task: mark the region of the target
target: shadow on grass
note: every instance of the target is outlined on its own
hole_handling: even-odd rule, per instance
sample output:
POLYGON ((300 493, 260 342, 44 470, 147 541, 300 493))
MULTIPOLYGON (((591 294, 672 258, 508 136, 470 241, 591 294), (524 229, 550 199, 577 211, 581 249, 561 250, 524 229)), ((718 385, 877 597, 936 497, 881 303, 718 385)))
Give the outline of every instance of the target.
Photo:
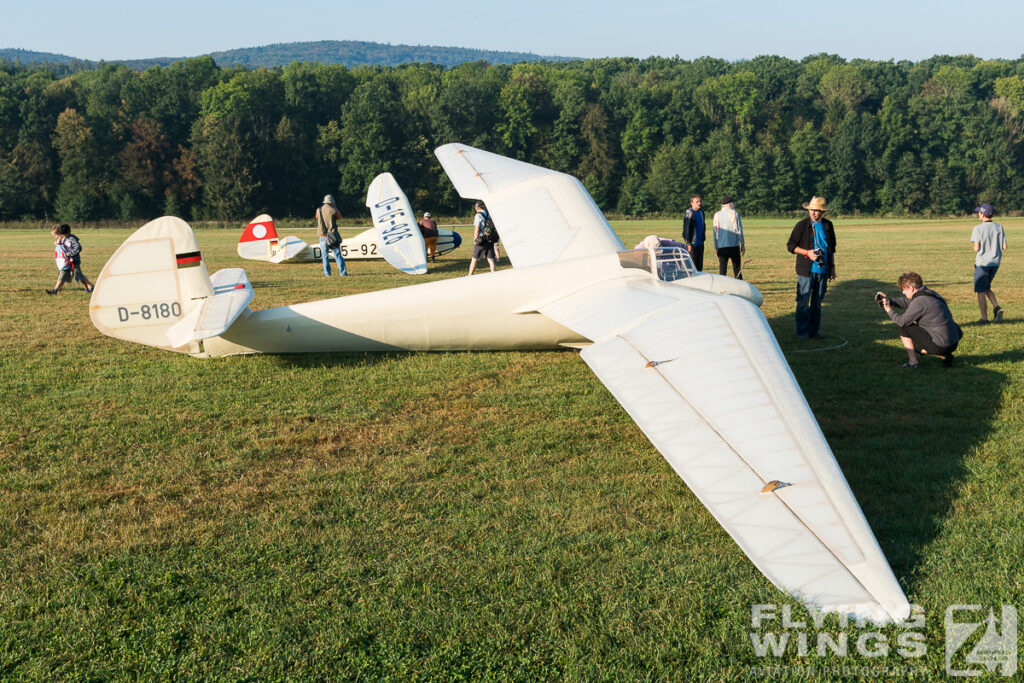
MULTIPOLYGON (((460 257, 432 263, 428 263, 429 273, 459 273, 464 274, 468 273, 469 264, 472 259, 468 256, 464 258, 460 257)), ((489 272, 489 266, 486 259, 478 259, 477 266, 475 274, 479 274, 489 272)), ((498 270, 507 269, 511 267, 508 258, 504 256, 496 264, 498 270)))
POLYGON ((872 300, 877 290, 896 295, 893 285, 870 279, 843 281, 830 287, 823 308, 822 332, 828 336, 820 341, 796 341, 792 313, 774 317, 770 322, 813 411, 894 572, 905 587, 912 602, 924 602, 914 594, 923 556, 937 537, 967 474, 965 460, 992 432, 1008 378, 990 364, 1024 360, 1024 350, 1019 349, 981 356, 970 354, 972 329, 966 324, 954 367, 942 368, 939 359, 921 355, 918 371, 900 368, 906 357, 894 325, 872 300), (831 348, 845 340, 842 348, 831 348))
MULTIPOLYGON (((936 358, 921 358, 921 370, 910 371, 899 368, 905 357, 893 325, 873 301, 876 290, 894 294, 892 285, 871 279, 842 281, 830 287, 823 314, 825 340, 800 342, 794 339, 792 311, 775 317, 769 321, 801 387, 827 439, 884 552, 912 600, 924 602, 913 595, 923 555, 938 536, 967 472, 964 462, 971 452, 990 437, 1007 378, 989 365, 1024 359, 1024 351, 1016 350, 985 356, 970 356, 970 328, 957 353, 957 366, 946 370, 936 358)), ((412 356, 414 352, 396 350, 383 352, 282 354, 275 361, 282 366, 303 369, 369 367, 412 356)), ((462 270, 463 260, 446 261, 442 268, 462 270)))
POLYGON ((391 352, 335 352, 313 353, 285 353, 273 355, 274 361, 279 367, 285 367, 293 369, 310 369, 372 367, 385 364, 392 361, 409 357, 418 352, 404 351, 395 351, 391 352))

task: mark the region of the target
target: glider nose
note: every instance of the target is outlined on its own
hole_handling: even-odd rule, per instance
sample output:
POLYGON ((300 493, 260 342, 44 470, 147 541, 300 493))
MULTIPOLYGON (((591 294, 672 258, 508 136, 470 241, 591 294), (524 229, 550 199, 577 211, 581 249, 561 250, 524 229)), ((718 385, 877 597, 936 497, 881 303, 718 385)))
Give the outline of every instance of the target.
POLYGON ((750 301, 756 306, 761 307, 764 300, 762 293, 753 285, 749 283, 743 282, 746 291, 742 292, 737 292, 738 295, 750 301))
POLYGON ((457 232, 453 230, 452 232, 453 240, 453 249, 459 248, 462 243, 462 236, 457 232))

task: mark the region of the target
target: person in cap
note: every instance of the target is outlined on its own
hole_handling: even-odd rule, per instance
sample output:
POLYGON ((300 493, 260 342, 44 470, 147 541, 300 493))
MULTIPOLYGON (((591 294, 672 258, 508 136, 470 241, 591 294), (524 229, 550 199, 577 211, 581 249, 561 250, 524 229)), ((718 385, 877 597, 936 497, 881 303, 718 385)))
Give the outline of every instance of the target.
POLYGON ((836 266, 835 262, 836 240, 833 223, 823 216, 829 209, 824 197, 815 196, 801 206, 808 211, 808 217, 804 218, 795 225, 787 243, 788 252, 796 254, 797 293, 796 298, 796 334, 798 339, 823 338, 820 333, 821 305, 827 291, 828 283, 836 279, 836 266))
POLYGON ((713 215, 713 233, 716 252, 719 262, 719 275, 726 275, 728 262, 732 261, 734 278, 742 279, 741 255, 745 254, 745 245, 741 219, 733 204, 733 199, 730 195, 722 198, 722 208, 713 215))
POLYGON ((993 307, 993 321, 1002 322, 1004 313, 998 302, 995 294, 991 288, 991 283, 995 276, 1001 262, 1002 253, 1007 247, 1004 227, 992 220, 994 210, 991 204, 986 203, 974 209, 981 222, 973 228, 971 238, 975 253, 974 290, 977 294, 980 314, 979 324, 988 324, 987 300, 991 300, 993 307))
POLYGON ((332 254, 339 270, 339 275, 343 277, 347 275, 346 263, 341 252, 341 238, 337 228, 337 220, 342 217, 336 206, 332 195, 328 194, 324 196, 322 205, 318 209, 315 216, 317 224, 324 276, 330 277, 331 271, 329 258, 332 254))
POLYGON ((899 329, 899 336, 909 358, 903 365, 904 369, 918 369, 918 353, 939 356, 946 368, 953 365, 953 355, 963 334, 961 328, 956 324, 945 300, 939 294, 924 286, 921 276, 914 272, 907 272, 898 277, 897 285, 904 296, 890 298, 880 291, 876 295, 876 300, 899 329), (904 309, 904 313, 897 313, 893 307, 904 309))
POLYGON ((705 218, 702 206, 702 197, 696 193, 690 199, 690 207, 684 212, 682 237, 698 271, 703 271, 703 262, 706 234, 705 218))
POLYGON ((431 217, 430 212, 424 212, 422 220, 417 224, 423 237, 428 257, 431 262, 435 261, 436 255, 436 250, 439 233, 437 228, 437 224, 431 217))

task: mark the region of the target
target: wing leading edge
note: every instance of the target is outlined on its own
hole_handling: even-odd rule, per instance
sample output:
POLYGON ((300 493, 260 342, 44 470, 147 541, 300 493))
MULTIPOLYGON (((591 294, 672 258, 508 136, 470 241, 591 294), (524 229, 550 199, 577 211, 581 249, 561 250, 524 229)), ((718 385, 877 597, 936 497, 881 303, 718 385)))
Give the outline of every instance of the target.
POLYGON ((542 313, 597 342, 580 354, 684 481, 756 565, 776 586, 822 611, 833 611, 881 621, 906 618, 910 606, 884 557, 759 308, 738 298, 649 283, 619 281, 599 288, 577 292, 540 308, 542 313))

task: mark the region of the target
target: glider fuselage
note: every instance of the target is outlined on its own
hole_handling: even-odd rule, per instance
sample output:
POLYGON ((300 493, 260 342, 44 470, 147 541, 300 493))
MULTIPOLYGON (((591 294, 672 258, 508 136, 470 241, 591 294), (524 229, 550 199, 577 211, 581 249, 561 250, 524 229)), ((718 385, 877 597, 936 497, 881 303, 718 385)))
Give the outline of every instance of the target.
POLYGON ((614 253, 602 256, 438 281, 258 311, 236 321, 223 336, 204 340, 204 352, 193 355, 214 356, 254 353, 351 352, 410 350, 422 351, 469 350, 550 349, 589 341, 538 312, 537 307, 568 292, 613 278, 634 277, 650 280, 650 273, 622 270, 614 253))
POLYGON ((591 341, 541 313, 540 308, 569 294, 614 281, 654 282, 666 288, 685 287, 723 294, 738 295, 760 306, 761 294, 748 283, 715 275, 700 273, 670 282, 658 279, 650 270, 622 265, 637 258, 637 252, 620 252, 390 289, 258 311, 239 318, 222 336, 205 339, 201 349, 189 349, 194 356, 218 356, 257 353, 496 350, 551 349, 584 345, 591 341))

